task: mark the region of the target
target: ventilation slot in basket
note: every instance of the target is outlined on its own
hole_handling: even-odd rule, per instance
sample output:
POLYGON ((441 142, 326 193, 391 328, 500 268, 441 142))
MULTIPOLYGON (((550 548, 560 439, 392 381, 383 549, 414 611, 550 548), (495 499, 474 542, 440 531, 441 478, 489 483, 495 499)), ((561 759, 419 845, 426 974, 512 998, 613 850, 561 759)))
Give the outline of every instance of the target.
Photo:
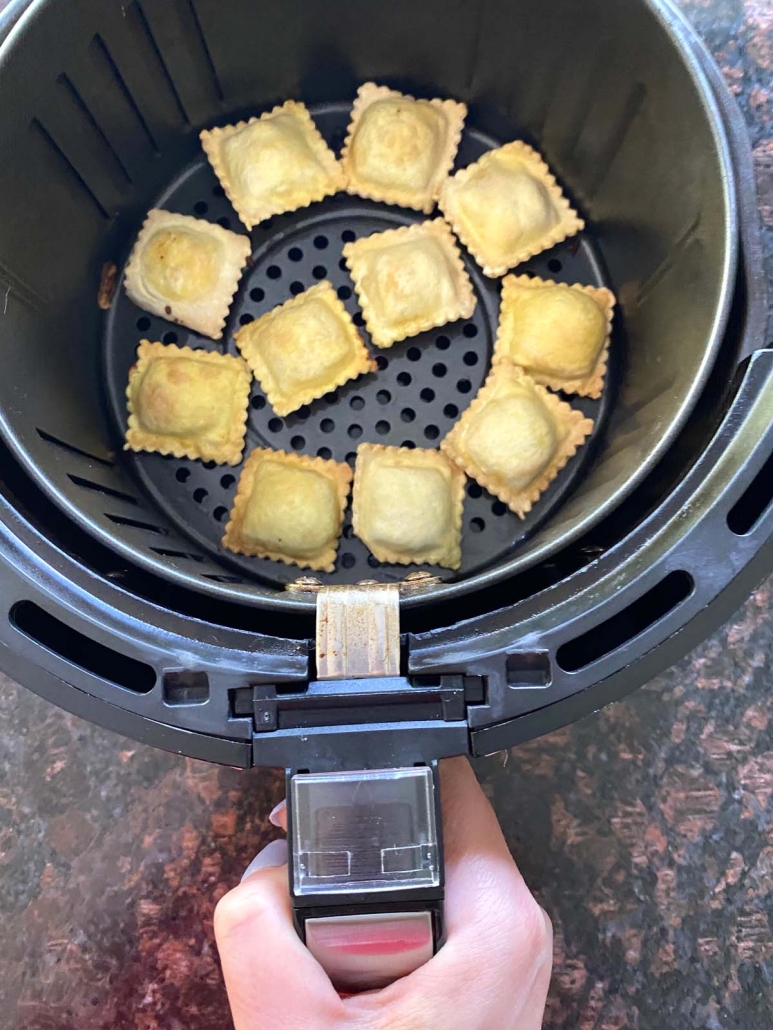
POLYGON ((167 535, 167 530, 161 527, 148 523, 142 521, 108 513, 105 513, 106 517, 116 524, 129 527, 143 530, 160 535, 167 535))
POLYGON ((85 489, 91 490, 135 506, 139 503, 136 498, 123 492, 92 481, 76 475, 68 474, 68 478, 76 485, 85 489))
POLYGON ((11 609, 10 618, 12 625, 22 634, 68 662, 98 677, 139 694, 145 694, 152 690, 156 681, 156 672, 151 666, 116 651, 84 635, 53 616, 32 601, 20 601, 11 609))
POLYGON ((727 526, 735 534, 741 536, 748 534, 757 524, 770 505, 773 498, 773 455, 771 455, 743 494, 729 512, 727 516, 727 526))
POLYGON ((564 644, 558 649, 556 657, 559 665, 565 672, 576 672, 610 654, 648 630, 691 595, 694 585, 692 577, 685 571, 674 571, 639 598, 614 616, 580 636, 564 644))
POLYGON ((68 452, 98 463, 111 468, 114 466, 114 462, 107 458, 98 456, 60 439, 37 427, 37 432, 40 438, 47 442, 68 452))

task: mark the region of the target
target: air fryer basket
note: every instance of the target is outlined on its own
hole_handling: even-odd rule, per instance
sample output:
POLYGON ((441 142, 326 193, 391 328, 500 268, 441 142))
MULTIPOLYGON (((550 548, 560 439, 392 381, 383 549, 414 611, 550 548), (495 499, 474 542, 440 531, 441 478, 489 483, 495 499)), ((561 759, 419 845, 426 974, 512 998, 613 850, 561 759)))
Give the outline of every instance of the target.
MULTIPOLYGON (((621 299, 609 388, 601 404, 580 402, 599 422, 595 441, 583 450, 524 526, 489 495, 467 497, 462 569, 433 600, 506 577, 560 548, 614 508, 668 449, 698 397, 721 344, 735 273, 737 231, 732 166, 712 101, 646 4, 627 9, 601 0, 556 5, 468 3, 290 5, 154 3, 119 4, 43 2, 8 56, 7 75, 36 82, 14 102, 4 140, 15 156, 4 168, 3 248, 11 274, 32 301, 10 347, 12 367, 0 386, 4 438, 31 474, 71 517, 130 560, 196 590, 292 610, 313 602, 281 589, 295 574, 282 565, 229 556, 218 544, 235 485, 228 471, 152 456, 116 457, 125 420, 124 386, 137 342, 143 337, 201 344, 207 341, 161 320, 143 316, 119 291, 103 340, 93 294, 103 261, 123 262, 148 207, 158 204, 239 225, 200 151, 196 129, 254 113, 290 96, 309 102, 327 139, 340 147, 357 83, 376 78, 420 95, 458 97, 471 105, 460 163, 517 136, 537 143, 590 223, 590 232, 529 264, 529 269, 570 281, 608 282, 621 299), (582 481, 565 506, 554 511, 575 480, 582 481), (256 62, 255 39, 266 41, 256 62)), ((346 459, 359 438, 433 446, 471 399, 485 374, 497 318, 499 288, 468 264, 480 301, 474 318, 379 353, 380 374, 349 385, 285 420, 252 406, 247 445, 280 446, 346 459)), ((231 349, 233 328, 326 275, 347 292, 348 275, 338 267, 343 232, 366 233, 410 220, 404 211, 336 198, 254 231, 255 260, 226 327, 231 349)), ((332 580, 353 582, 371 573, 366 548, 350 538, 332 580)), ((402 578, 402 570, 379 569, 377 578, 402 578)))
MULTIPOLYGON (((769 454, 769 352, 761 352, 763 300, 746 145, 718 76, 689 29, 666 1, 518 0, 255 4, 245 0, 15 1, 5 21, 19 20, 0 52, 0 266, 4 371, 0 379, 2 570, 8 619, 0 629, 7 670, 67 707, 154 743, 232 764, 296 764, 306 747, 323 747, 329 763, 373 756, 399 723, 401 756, 410 761, 504 746, 576 711, 639 681, 690 641, 718 596, 727 604, 770 536, 761 470, 769 454), (232 470, 120 452, 125 377, 139 338, 213 344, 134 308, 120 289, 106 318, 95 303, 103 263, 123 265, 147 209, 155 204, 239 226, 199 150, 198 129, 252 115, 290 96, 306 101, 331 144, 340 145, 353 92, 367 78, 422 96, 455 96, 471 106, 459 164, 506 140, 523 137, 541 150, 590 226, 583 236, 531 261, 527 269, 560 280, 608 283, 620 300, 608 388, 601 402, 579 402, 598 422, 593 438, 524 525, 472 485, 465 506, 462 572, 402 601, 408 693, 380 710, 383 726, 338 708, 312 725, 281 717, 282 701, 313 679, 310 643, 314 596, 282 589, 297 574, 283 566, 225 555, 217 544, 235 484, 232 470), (462 713, 444 706, 445 690, 463 691, 462 713), (270 708, 269 733, 256 722, 260 705, 270 708), (755 518, 727 523, 739 504, 755 518)), ((498 287, 469 265, 480 300, 475 317, 381 353, 381 371, 281 421, 253 391, 248 442, 348 458, 359 439, 432 446, 471 399, 484 376, 497 319, 498 287)), ((414 219, 406 212, 341 196, 255 229, 253 264, 233 306, 224 342, 232 350, 232 329, 322 277, 332 278, 353 314, 358 311, 339 257, 343 239, 414 219)), ((347 535, 333 582, 401 578, 406 570, 371 567, 365 548, 347 535)))

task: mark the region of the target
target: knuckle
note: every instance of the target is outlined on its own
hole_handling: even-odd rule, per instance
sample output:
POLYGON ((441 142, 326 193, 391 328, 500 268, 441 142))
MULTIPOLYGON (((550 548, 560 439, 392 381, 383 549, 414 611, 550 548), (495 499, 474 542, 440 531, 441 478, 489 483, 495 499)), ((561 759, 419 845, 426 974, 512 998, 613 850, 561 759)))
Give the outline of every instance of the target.
POLYGON ((536 959, 541 960, 552 953, 552 924, 547 914, 530 894, 529 900, 523 907, 523 928, 524 942, 530 953, 536 959))
POLYGON ((246 885, 240 885, 229 892, 217 903, 214 914, 214 927, 216 936, 220 939, 226 939, 242 931, 246 925, 259 922, 266 909, 267 900, 259 882, 246 885))

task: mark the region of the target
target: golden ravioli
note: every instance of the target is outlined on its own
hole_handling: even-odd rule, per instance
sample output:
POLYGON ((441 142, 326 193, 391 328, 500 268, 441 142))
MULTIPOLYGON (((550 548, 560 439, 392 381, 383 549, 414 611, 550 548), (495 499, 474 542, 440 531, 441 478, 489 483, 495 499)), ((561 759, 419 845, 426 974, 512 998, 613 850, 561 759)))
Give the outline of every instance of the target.
POLYGON ((552 281, 512 275, 503 280, 499 327, 494 353, 495 362, 505 357, 523 368, 536 382, 548 387, 597 399, 602 393, 606 368, 615 298, 609 289, 586 286, 558 284, 552 281))
POLYGON ((377 368, 364 345, 350 316, 339 299, 331 283, 323 281, 240 329, 235 336, 236 344, 251 368, 277 414, 284 416, 352 379, 377 368))
POLYGON ((439 199, 440 208, 458 236, 478 262, 486 275, 497 278, 509 269, 583 229, 584 222, 571 207, 546 164, 535 150, 520 141, 515 141, 483 155, 477 162, 458 172, 444 183, 439 199))
POLYGON ((294 101, 288 101, 261 116, 229 126, 202 131, 200 137, 203 148, 225 192, 243 223, 249 228, 275 215, 305 207, 345 188, 345 177, 341 166, 317 129, 305 105, 294 101))
POLYGON ((125 449, 145 451, 235 465, 241 460, 246 430, 247 407, 252 378, 245 362, 239 358, 207 351, 143 340, 139 345, 136 364, 130 370, 127 394, 129 416, 125 449))
POLYGON ((345 245, 343 251, 373 343, 378 347, 386 348, 405 338, 461 318, 470 318, 476 306, 476 298, 453 236, 441 218, 375 234, 345 245))
POLYGON ((467 109, 465 104, 442 99, 420 100, 368 81, 359 88, 341 158, 348 181, 347 192, 371 199, 412 208, 429 213, 434 208, 440 186, 450 171, 459 143, 467 109))
POLYGON ((465 478, 462 471, 437 450, 412 449, 363 444, 357 450, 353 504, 353 526, 355 534, 362 539, 379 561, 400 564, 437 564, 456 570, 461 565, 461 529, 465 478))
POLYGON ((141 308, 215 339, 221 338, 232 299, 251 250, 249 239, 206 221, 153 208, 148 214, 133 249, 125 274, 125 288, 130 299, 141 308))
POLYGON ((592 431, 593 422, 535 382, 521 370, 506 360, 495 366, 473 402, 441 444, 441 448, 459 467, 523 518, 592 431))
POLYGON ((222 542, 225 547, 237 553, 272 559, 319 571, 333 571, 352 474, 348 465, 318 458, 257 448, 250 454, 243 469, 233 507, 222 542))

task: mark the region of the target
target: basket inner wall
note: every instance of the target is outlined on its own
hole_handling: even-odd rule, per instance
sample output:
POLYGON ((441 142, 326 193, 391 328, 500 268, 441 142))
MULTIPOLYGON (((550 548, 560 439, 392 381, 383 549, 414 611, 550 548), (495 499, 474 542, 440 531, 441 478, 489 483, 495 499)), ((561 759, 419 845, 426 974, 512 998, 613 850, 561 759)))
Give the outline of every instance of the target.
POLYGON ((252 113, 291 96, 319 105, 353 96, 359 82, 372 78, 421 95, 450 95, 470 103, 469 125, 495 139, 525 138, 539 147, 589 222, 603 274, 620 298, 626 337, 619 391, 592 468, 560 511, 502 566, 504 571, 538 560, 614 506, 661 454, 690 409, 717 348, 728 272, 729 219, 721 155, 695 83, 657 18, 646 4, 496 2, 274 5, 204 0, 106 5, 94 0, 46 0, 21 24, 0 65, 0 131, 12 159, 0 167, 0 275, 9 289, 0 328, 7 368, 0 382, 0 426, 13 451, 68 513, 130 558, 205 591, 235 590, 246 599, 271 602, 276 592, 257 581, 231 585, 224 567, 179 530, 139 484, 129 462, 116 455, 102 362, 102 315, 96 308, 96 290, 103 261, 123 262, 147 208, 198 154, 197 129, 252 113))

